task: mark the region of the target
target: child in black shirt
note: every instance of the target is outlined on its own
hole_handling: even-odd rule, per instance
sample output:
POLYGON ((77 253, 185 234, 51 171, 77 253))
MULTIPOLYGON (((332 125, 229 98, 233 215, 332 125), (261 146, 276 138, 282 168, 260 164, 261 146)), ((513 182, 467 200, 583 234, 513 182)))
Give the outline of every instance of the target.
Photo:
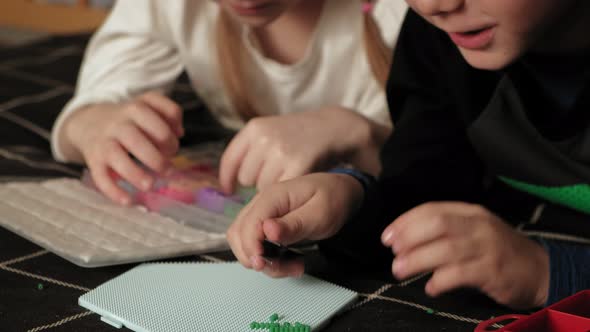
POLYGON ((382 243, 395 253, 392 274, 401 279, 423 272, 433 272, 425 291, 432 296, 460 287, 475 287, 500 303, 517 308, 529 308, 549 304, 590 286, 590 121, 590 38, 590 2, 574 0, 407 0, 412 9, 406 18, 399 40, 388 86, 388 99, 395 130, 382 152, 383 172, 376 184, 360 172, 345 170, 310 175, 275 185, 262 192, 240 215, 228 233, 232 250, 245 266, 277 275, 298 275, 304 270, 302 265, 267 266, 262 258, 261 242, 264 238, 287 245, 304 239, 317 240, 352 230, 358 238, 365 236, 375 242, 380 241, 371 230, 380 229, 382 243))

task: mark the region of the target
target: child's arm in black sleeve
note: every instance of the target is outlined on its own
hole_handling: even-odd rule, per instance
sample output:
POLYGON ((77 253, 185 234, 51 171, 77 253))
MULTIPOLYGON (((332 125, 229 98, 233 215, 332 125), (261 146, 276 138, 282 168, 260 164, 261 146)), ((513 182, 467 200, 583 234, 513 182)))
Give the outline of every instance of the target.
POLYGON ((477 202, 482 191, 484 168, 471 146, 464 130, 473 116, 467 104, 471 104, 482 95, 480 89, 490 90, 496 79, 496 75, 475 70, 467 65, 454 45, 450 43, 444 34, 410 11, 405 21, 400 34, 387 89, 389 106, 394 124, 394 131, 382 150, 383 171, 376 184, 365 191, 365 202, 360 213, 343 230, 341 237, 353 237, 355 243, 359 243, 360 235, 367 240, 363 245, 374 247, 379 241, 381 231, 400 214, 424 202, 439 200, 459 200, 477 202), (482 83, 474 87, 470 82, 482 83))

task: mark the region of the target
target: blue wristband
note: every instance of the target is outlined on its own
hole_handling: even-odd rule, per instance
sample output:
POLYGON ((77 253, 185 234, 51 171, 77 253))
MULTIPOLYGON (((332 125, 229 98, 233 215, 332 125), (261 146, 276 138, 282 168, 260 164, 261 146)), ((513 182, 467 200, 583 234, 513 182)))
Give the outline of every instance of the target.
POLYGON ((355 169, 351 168, 337 167, 339 168, 334 168, 328 171, 328 173, 342 174, 346 174, 351 176, 357 180, 362 186, 366 195, 374 185, 376 183, 376 179, 371 175, 355 169))

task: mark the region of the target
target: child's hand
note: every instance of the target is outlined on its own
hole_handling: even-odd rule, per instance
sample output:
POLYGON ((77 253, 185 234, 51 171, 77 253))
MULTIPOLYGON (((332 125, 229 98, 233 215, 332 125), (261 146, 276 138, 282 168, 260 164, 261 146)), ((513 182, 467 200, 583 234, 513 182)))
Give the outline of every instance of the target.
POLYGON ((478 205, 454 202, 423 204, 402 215, 386 228, 382 236, 383 243, 392 249, 396 256, 392 266, 393 274, 401 280, 420 273, 434 271, 433 275, 426 285, 427 294, 435 296, 459 287, 470 287, 478 289, 499 303, 515 308, 530 308, 544 305, 547 299, 549 284, 549 258, 542 246, 520 234, 486 209, 478 205))
POLYGON ((337 233, 351 214, 359 208, 363 195, 363 189, 359 182, 349 175, 339 174, 319 173, 304 176, 296 179, 272 185, 257 194, 250 204, 243 209, 227 232, 227 237, 233 253, 244 266, 258 271, 262 270, 274 277, 302 275, 304 268, 302 262, 295 262, 291 264, 279 264, 268 265, 262 257, 264 239, 284 245, 288 245, 305 240, 318 240, 327 238, 337 233))
POLYGON ((220 182, 224 192, 233 192, 236 181, 245 186, 256 186, 259 190, 273 183, 294 178, 311 172, 325 170, 340 162, 352 161, 362 152, 364 159, 370 159, 365 151, 375 151, 371 155, 378 165, 378 148, 371 149, 376 124, 355 112, 341 108, 326 108, 321 110, 255 118, 242 129, 231 142, 221 158, 220 171, 220 182))
POLYGON ((153 92, 142 95, 133 101, 122 104, 105 104, 93 105, 73 114, 66 124, 66 133, 69 141, 83 158, 90 170, 97 187, 112 200, 125 204, 131 202, 128 194, 117 186, 116 182, 118 176, 142 190, 147 190, 152 186, 154 179, 132 159, 131 155, 156 172, 165 171, 169 158, 177 152, 179 144, 178 139, 184 132, 182 124, 182 111, 178 105, 163 95, 153 92))

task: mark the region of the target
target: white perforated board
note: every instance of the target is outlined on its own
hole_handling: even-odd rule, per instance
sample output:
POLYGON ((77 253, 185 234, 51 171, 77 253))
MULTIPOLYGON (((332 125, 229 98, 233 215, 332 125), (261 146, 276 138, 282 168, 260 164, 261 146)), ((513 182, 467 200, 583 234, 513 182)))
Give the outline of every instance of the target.
POLYGON ((320 329, 337 313, 353 303, 357 296, 355 292, 308 275, 298 278, 273 279, 261 273, 246 269, 237 263, 165 263, 161 264, 145 264, 133 269, 85 294, 78 299, 80 305, 101 315, 102 320, 116 327, 126 327, 137 332, 210 331, 251 331, 249 326, 251 322, 265 322, 274 312, 280 315, 282 321, 310 325, 313 331, 320 329))

